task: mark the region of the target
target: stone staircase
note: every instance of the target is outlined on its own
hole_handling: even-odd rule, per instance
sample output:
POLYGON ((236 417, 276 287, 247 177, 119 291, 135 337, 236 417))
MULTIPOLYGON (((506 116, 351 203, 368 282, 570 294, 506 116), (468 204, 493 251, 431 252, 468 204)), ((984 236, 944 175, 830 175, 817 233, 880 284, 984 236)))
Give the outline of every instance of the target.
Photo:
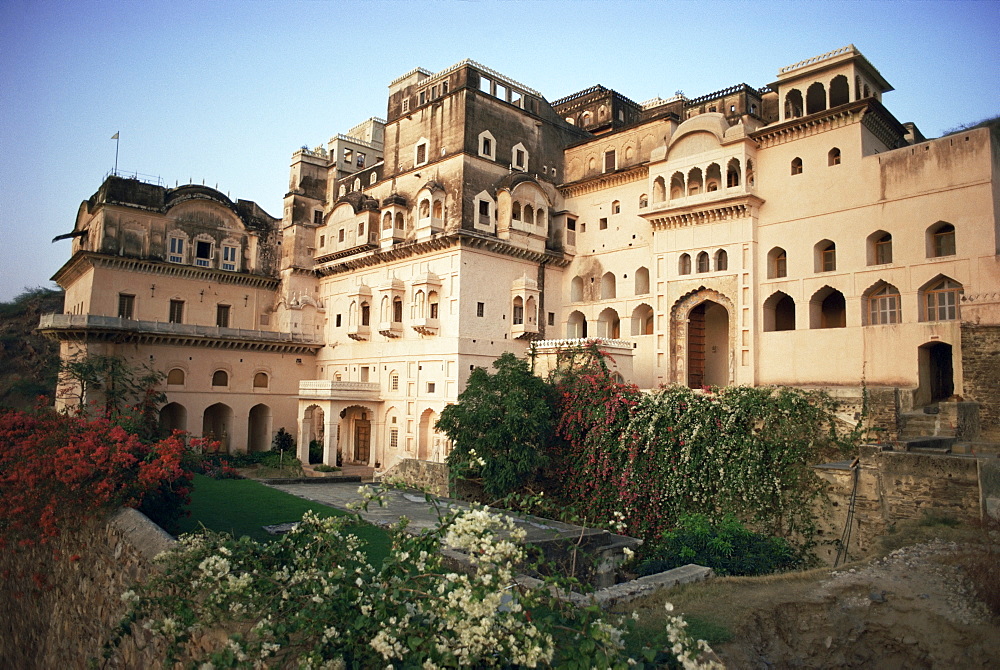
POLYGON ((913 411, 900 414, 900 428, 898 441, 907 451, 919 453, 950 454, 956 442, 957 412, 955 403, 934 403, 913 411))
POLYGON ((341 467, 340 471, 336 472, 321 472, 314 469, 316 465, 310 464, 303 464, 303 474, 309 478, 344 479, 348 479, 356 481, 359 476, 361 482, 372 482, 374 478, 374 468, 370 466, 348 464, 341 467))

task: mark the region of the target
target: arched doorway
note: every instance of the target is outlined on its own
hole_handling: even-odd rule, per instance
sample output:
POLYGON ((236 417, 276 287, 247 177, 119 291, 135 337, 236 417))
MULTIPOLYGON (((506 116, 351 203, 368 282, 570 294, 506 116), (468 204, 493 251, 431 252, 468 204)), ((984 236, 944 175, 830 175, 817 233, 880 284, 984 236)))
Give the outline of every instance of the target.
POLYGON ((304 450, 309 463, 323 463, 323 449, 325 429, 325 412, 317 405, 310 405, 303 413, 301 433, 304 445, 300 445, 300 455, 304 450), (318 443, 319 448, 313 448, 313 442, 318 443))
POLYGON ((339 430, 345 437, 340 457, 342 461, 357 464, 368 465, 371 460, 373 441, 372 419, 375 413, 369 408, 357 405, 345 408, 340 414, 341 422, 339 430))
POLYGON ((217 403, 206 408, 203 417, 202 436, 214 442, 218 442, 220 451, 228 453, 230 445, 229 441, 233 431, 233 411, 229 406, 223 403, 217 403))
POLYGON ((918 347, 918 364, 920 383, 917 401, 921 405, 945 400, 954 394, 953 353, 952 345, 942 342, 930 342, 918 347))
POLYGON ((422 460, 438 460, 440 456, 439 452, 440 442, 440 437, 435 428, 438 417, 435 411, 431 409, 427 409, 421 415, 419 426, 418 445, 417 459, 422 460))
POLYGON ((160 409, 159 416, 159 429, 162 435, 168 435, 172 434, 174 430, 187 431, 187 412, 185 407, 175 402, 171 402, 160 409))
POLYGON ((247 448, 248 452, 257 452, 270 450, 271 444, 271 438, 272 416, 270 407, 265 404, 259 404, 250 409, 248 420, 248 441, 247 448))
POLYGON ((707 386, 724 386, 733 383, 732 354, 732 344, 735 340, 734 322, 730 315, 733 309, 731 300, 720 292, 702 287, 681 298, 674 306, 671 313, 671 350, 673 354, 672 378, 675 383, 687 385, 692 388, 707 386))

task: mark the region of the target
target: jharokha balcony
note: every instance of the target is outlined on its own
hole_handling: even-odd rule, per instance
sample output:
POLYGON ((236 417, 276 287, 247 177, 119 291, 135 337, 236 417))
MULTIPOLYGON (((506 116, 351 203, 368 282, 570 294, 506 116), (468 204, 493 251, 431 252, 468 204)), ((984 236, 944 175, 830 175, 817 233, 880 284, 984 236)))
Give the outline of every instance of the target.
POLYGON ((294 354, 313 354, 324 345, 310 337, 294 333, 254 330, 179 323, 144 321, 88 314, 48 314, 41 317, 38 329, 44 336, 61 341, 108 341, 144 344, 164 344, 274 352, 294 354))

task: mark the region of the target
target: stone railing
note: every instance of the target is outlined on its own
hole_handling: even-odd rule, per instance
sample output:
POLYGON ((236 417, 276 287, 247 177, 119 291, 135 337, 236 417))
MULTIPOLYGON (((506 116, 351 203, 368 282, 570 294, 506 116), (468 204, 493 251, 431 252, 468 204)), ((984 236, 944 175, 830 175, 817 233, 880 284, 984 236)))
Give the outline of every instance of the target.
POLYGON ((849 53, 855 53, 856 49, 852 43, 850 45, 816 56, 782 68, 779 71, 779 75, 785 74, 799 68, 814 64, 837 56, 849 53))
POLYGON ((106 316, 87 314, 47 314, 40 317, 39 330, 89 329, 102 330, 116 330, 148 334, 155 334, 283 343, 318 343, 315 339, 295 333, 256 330, 178 323, 135 320, 106 316))
POLYGON ((299 398, 378 400, 380 395, 380 383, 350 381, 320 380, 304 380, 299 382, 299 398))
POLYGON ((545 350, 555 350, 579 347, 594 343, 598 344, 598 346, 620 349, 626 349, 630 350, 635 347, 632 341, 621 339, 615 339, 595 337, 596 338, 574 338, 541 340, 534 342, 534 348, 541 352, 545 350))

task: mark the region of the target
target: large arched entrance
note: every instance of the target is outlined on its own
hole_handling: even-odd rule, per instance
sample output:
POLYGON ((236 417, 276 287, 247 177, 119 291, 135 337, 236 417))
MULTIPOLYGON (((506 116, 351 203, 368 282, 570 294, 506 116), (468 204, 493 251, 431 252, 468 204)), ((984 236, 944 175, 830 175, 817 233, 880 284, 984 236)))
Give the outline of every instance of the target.
POLYGON ((265 404, 259 404, 250 409, 248 420, 248 440, 247 451, 254 452, 266 451, 270 449, 271 445, 272 416, 270 407, 265 404))
POLYGON ((687 295, 676 303, 671 313, 671 350, 673 357, 673 382, 695 388, 706 386, 725 386, 733 383, 732 354, 732 344, 735 338, 734 323, 731 317, 732 303, 726 296, 716 291, 702 288, 687 295))
POLYGON ((954 395, 953 347, 949 344, 940 341, 923 344, 918 349, 919 388, 916 400, 918 405, 923 405, 944 400, 954 395))
POLYGON ((187 431, 187 411, 185 407, 175 402, 171 402, 160 409, 159 416, 159 429, 162 435, 170 435, 176 430, 183 431, 187 431))
POLYGON ((206 408, 203 417, 202 436, 210 441, 219 443, 219 450, 228 453, 230 446, 230 437, 233 431, 233 411, 229 406, 223 403, 217 403, 206 408))

